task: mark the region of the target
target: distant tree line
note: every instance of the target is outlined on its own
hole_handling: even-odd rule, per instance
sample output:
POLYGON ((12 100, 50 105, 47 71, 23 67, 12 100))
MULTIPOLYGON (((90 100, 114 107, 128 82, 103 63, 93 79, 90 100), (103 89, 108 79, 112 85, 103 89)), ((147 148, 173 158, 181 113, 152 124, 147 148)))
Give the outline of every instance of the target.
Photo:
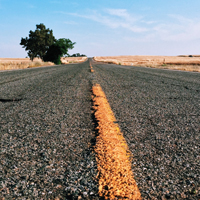
POLYGON ((60 38, 61 39, 56 39, 53 35, 53 31, 48 28, 49 29, 46 28, 44 24, 40 23, 42 24, 36 25, 36 31, 31 31, 30 29, 29 36, 30 37, 22 38, 21 39, 20 45, 27 51, 28 51, 28 55, 31 60, 32 60, 36 57, 40 58, 44 61, 50 61, 55 63, 56 64, 61 64, 61 62, 60 58, 66 55, 66 56, 71 57, 80 57, 85 56, 85 55, 78 53, 74 54, 70 56, 68 53, 68 49, 73 49, 76 43, 71 41, 70 39, 60 38))
POLYGON ((70 55, 67 56, 69 57, 86 57, 86 55, 78 53, 70 55))

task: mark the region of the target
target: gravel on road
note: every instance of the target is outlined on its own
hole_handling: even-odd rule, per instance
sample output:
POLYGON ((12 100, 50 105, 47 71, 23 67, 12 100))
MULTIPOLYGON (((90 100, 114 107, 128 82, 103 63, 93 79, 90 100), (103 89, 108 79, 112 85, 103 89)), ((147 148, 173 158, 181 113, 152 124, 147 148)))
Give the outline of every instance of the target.
POLYGON ((100 199, 98 195, 97 165, 93 149, 95 141, 95 124, 92 113, 91 90, 93 83, 99 83, 104 91, 131 152, 133 153, 132 166, 134 176, 140 190, 143 199, 179 199, 200 200, 200 151, 200 114, 200 74, 196 73, 172 71, 129 66, 109 65, 98 63, 90 60, 84 63, 4 72, 0 73, 0 199, 64 199, 68 200, 75 199, 100 199), (92 62, 94 73, 90 73, 89 62, 92 62))
POLYGON ((98 181, 96 180, 97 170, 95 156, 92 150, 92 142, 94 139, 93 131, 94 127, 91 115, 91 75, 88 61, 81 64, 57 66, 51 67, 30 69, 14 71, 9 71, 0 73, 0 199, 86 199, 98 199, 98 181))
POLYGON ((123 66, 110 64, 106 65, 102 63, 92 62, 92 64, 96 78, 96 82, 101 85, 105 93, 126 140, 133 155, 132 165, 135 178, 141 192, 143 199, 193 199, 200 200, 200 117, 200 73, 195 73, 145 68, 141 67, 123 66))

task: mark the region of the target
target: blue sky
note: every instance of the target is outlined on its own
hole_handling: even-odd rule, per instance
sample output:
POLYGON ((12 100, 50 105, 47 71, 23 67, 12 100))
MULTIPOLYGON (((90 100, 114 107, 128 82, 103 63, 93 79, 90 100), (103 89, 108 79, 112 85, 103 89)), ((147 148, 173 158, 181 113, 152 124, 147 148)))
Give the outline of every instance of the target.
POLYGON ((75 48, 69 51, 70 54, 77 53, 85 54, 89 56, 137 55, 169 55, 192 54, 200 54, 200 0, 99 0, 74 0, 72 1, 66 0, 0 0, 0 57, 24 57, 28 54, 19 44, 22 37, 28 36, 30 30, 36 30, 36 24, 44 23, 46 27, 53 30, 54 35, 57 39, 62 38, 68 38, 76 43, 75 48))

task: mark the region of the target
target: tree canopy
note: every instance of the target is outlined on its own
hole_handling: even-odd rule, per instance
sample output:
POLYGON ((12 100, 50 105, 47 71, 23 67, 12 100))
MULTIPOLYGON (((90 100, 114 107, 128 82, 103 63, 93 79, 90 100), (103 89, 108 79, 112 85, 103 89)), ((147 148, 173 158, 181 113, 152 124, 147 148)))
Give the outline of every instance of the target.
POLYGON ((69 39, 62 38, 57 40, 49 47, 49 48, 44 58, 44 61, 51 61, 57 64, 60 64, 61 63, 60 58, 65 55, 68 54, 68 50, 74 48, 74 44, 76 43, 71 43, 73 42, 69 39))
POLYGON ((40 57, 42 60, 47 61, 51 61, 57 64, 60 64, 60 57, 67 54, 68 56, 68 50, 74 48, 74 43, 69 39, 62 38, 57 40, 53 35, 53 31, 48 28, 49 29, 46 28, 44 24, 40 23, 42 24, 36 25, 36 30, 32 32, 30 29, 29 36, 30 37, 22 38, 21 39, 20 45, 27 51, 28 51, 28 55, 32 61, 35 57, 40 57))
POLYGON ((20 45, 23 45, 23 49, 24 47, 27 52, 28 50, 28 55, 32 61, 35 57, 41 57, 39 58, 43 59, 47 51, 51 45, 55 42, 55 38, 53 35, 53 31, 48 28, 47 30, 45 26, 45 25, 41 23, 42 24, 36 25, 36 29, 35 31, 31 31, 30 29, 29 35, 29 39, 28 37, 24 38, 21 38, 21 42, 20 45))
POLYGON ((69 55, 68 57, 88 57, 86 55, 78 53, 74 53, 76 54, 69 55))

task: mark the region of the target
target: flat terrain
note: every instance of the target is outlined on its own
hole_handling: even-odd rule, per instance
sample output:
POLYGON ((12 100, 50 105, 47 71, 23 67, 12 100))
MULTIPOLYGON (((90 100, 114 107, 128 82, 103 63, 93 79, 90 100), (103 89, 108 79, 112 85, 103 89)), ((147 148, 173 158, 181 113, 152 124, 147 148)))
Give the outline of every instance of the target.
MULTIPOLYGON (((36 67, 43 66, 50 66, 55 64, 51 62, 43 62, 41 59, 37 58, 34 59, 33 62, 28 58, 0 58, 0 70, 8 70, 23 69, 36 67)), ((87 57, 62 57, 61 59, 61 63, 63 64, 78 63, 83 62, 87 60, 87 57)))
POLYGON ((0 58, 0 70, 8 70, 23 69, 36 67, 43 66, 48 66, 55 65, 51 62, 44 62, 40 59, 36 58, 32 61, 28 58, 0 58))
POLYGON ((200 55, 192 55, 188 56, 114 56, 94 57, 94 60, 107 63, 111 63, 119 65, 123 65, 140 66, 155 68, 166 69, 171 69, 189 71, 193 71, 200 72, 200 55))
POLYGON ((92 150, 95 138, 94 129, 94 123, 91 111, 91 91, 92 83, 99 83, 104 91, 126 140, 133 155, 132 168, 143 199, 200 199, 199 169, 200 151, 200 118, 199 114, 200 106, 200 73, 173 71, 130 66, 110 65, 91 61, 95 73, 90 72, 89 61, 83 63, 28 69, 17 71, 6 71, 0 73, 0 177, 0 198, 11 199, 11 198, 20 199, 98 199, 98 183, 96 179, 97 171, 95 156, 92 150))

